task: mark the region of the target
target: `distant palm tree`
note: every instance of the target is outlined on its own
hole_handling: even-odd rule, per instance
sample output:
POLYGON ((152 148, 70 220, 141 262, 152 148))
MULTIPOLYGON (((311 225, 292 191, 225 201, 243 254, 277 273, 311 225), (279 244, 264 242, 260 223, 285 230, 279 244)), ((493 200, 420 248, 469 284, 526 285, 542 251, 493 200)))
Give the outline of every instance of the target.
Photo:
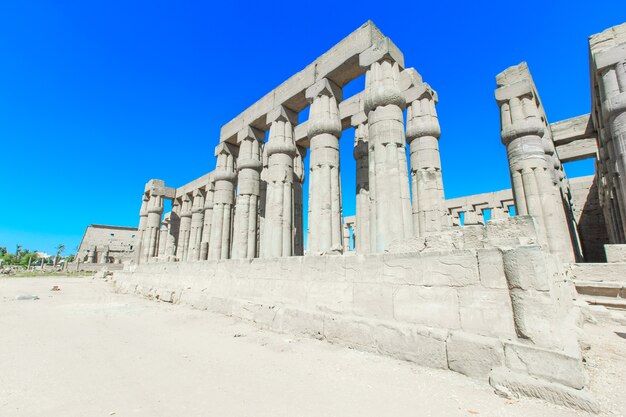
POLYGON ((65 249, 65 245, 64 244, 60 244, 56 247, 57 253, 54 263, 54 266, 57 266, 59 260, 61 256, 61 254, 64 250, 65 249))
POLYGON ((22 247, 22 246, 18 244, 16 246, 16 259, 18 263, 20 258, 20 254, 22 247))

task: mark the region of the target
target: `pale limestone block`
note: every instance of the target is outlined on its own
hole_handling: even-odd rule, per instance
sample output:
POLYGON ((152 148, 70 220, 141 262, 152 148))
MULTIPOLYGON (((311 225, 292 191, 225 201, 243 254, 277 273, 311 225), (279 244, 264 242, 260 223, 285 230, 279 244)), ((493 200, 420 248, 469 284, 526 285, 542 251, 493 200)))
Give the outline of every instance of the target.
POLYGON ((604 246, 606 257, 608 263, 626 263, 626 244, 605 244, 604 246))
POLYGON ((460 309, 460 314, 461 328, 467 332, 488 336, 497 336, 516 337, 515 331, 512 306, 508 290, 487 289, 480 287, 467 287, 458 289, 460 309))
POLYGON ((555 404, 582 410, 591 413, 598 413, 602 410, 599 404, 587 390, 578 390, 567 387, 560 384, 553 383, 501 367, 492 371, 489 376, 490 385, 497 390, 511 392, 517 395, 522 395, 528 397, 541 399, 555 404))
POLYGON ((283 279, 298 280, 302 280, 303 276, 303 257, 299 256, 295 256, 291 257, 280 258, 280 278, 283 279))
POLYGON ((275 322, 276 326, 274 329, 285 333, 305 335, 318 339, 323 339, 324 323, 324 314, 288 307, 284 307, 277 321, 275 322))
POLYGON ((340 281, 346 281, 345 257, 341 256, 332 256, 307 256, 302 259, 302 274, 305 279, 331 281, 335 282, 340 281))
POLYGON ((232 279, 231 292, 231 297, 236 298, 248 299, 255 296, 255 285, 262 280, 253 280, 243 277, 245 278, 238 278, 232 279))
POLYGON ((368 282, 377 283, 383 281, 383 255, 357 255, 346 257, 344 261, 346 274, 346 280, 350 282, 368 282))
POLYGON ((403 285, 398 287, 394 294, 394 316, 396 320, 425 325, 425 326, 438 327, 449 329, 456 329, 460 328, 459 306, 458 295, 456 290, 452 288, 440 287, 424 287, 403 285))
POLYGON ((582 389, 587 383, 581 356, 569 356, 564 353, 515 342, 505 342, 504 347, 506 367, 516 371, 520 371, 554 382, 559 383, 577 389, 582 389))
POLYGON ((308 285, 305 281, 289 279, 262 279, 255 280, 254 295, 255 299, 271 301, 275 303, 285 303, 297 306, 301 306, 305 305, 307 298, 307 289, 308 285))
POLYGON ((526 290, 533 289, 539 291, 549 291, 548 272, 546 266, 546 260, 544 252, 537 246, 526 246, 505 251, 503 255, 504 269, 506 275, 509 288, 514 289, 526 290))
POLYGON ((504 361, 504 352, 502 344, 498 339, 476 335, 464 332, 452 331, 446 343, 447 350, 448 365, 450 369, 470 377, 486 377, 492 369, 503 365, 504 361))
POLYGON ((230 316, 232 315, 233 303, 231 299, 219 297, 213 297, 209 297, 208 310, 221 314, 225 315, 230 316))
POLYGON ((307 294, 306 305, 308 309, 325 312, 336 313, 348 313, 352 311, 353 299, 353 284, 345 282, 319 281, 309 281, 307 284, 307 294))
POLYGON ((354 283, 353 288, 353 314, 360 316, 369 317, 380 319, 393 319, 393 285, 382 283, 354 283))
POLYGON ((464 286, 478 283, 478 269, 475 255, 469 251, 447 251, 445 255, 437 254, 383 254, 384 263, 383 274, 387 281, 398 283, 405 283, 415 285, 442 286, 464 286))
POLYGON ((337 343, 356 348, 363 351, 376 351, 376 342, 372 331, 372 327, 367 320, 359 320, 351 317, 332 315, 324 315, 323 333, 325 338, 332 343, 337 343))
POLYGON ((257 258, 251 259, 250 265, 248 271, 248 277, 251 279, 263 279, 268 276, 267 269, 269 259, 257 258))
POLYGON ((490 249, 480 249, 477 251, 480 279, 481 285, 487 288, 508 289, 501 252, 499 249, 492 248, 490 249))
POLYGON ((409 361, 416 363, 422 366, 441 369, 448 369, 446 351, 445 332, 432 332, 427 329, 421 329, 413 325, 402 325, 404 324, 385 321, 377 324, 372 327, 372 332, 377 344, 377 351, 382 354, 409 361))
POLYGON ((271 328, 276 320, 279 309, 278 306, 270 305, 235 299, 232 303, 232 316, 245 320, 247 320, 258 324, 263 328, 271 328))

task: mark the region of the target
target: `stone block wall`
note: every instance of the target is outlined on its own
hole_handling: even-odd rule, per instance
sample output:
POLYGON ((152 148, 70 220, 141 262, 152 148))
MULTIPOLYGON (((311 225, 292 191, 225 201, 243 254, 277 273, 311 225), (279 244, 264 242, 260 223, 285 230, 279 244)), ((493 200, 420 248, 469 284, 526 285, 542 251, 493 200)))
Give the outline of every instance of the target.
POLYGON ((595 406, 583 390, 586 381, 574 328, 576 317, 570 298, 563 297, 562 274, 555 269, 557 264, 539 246, 522 246, 517 248, 486 248, 344 256, 294 257, 267 259, 227 260, 178 263, 150 263, 133 266, 131 270, 115 272, 116 286, 120 291, 208 310, 255 322, 258 326, 276 331, 313 337, 414 362, 421 365, 456 371, 471 377, 493 378, 500 386, 523 393, 529 379, 543 388, 561 393, 551 400, 563 404, 575 397, 575 407, 592 410, 595 406), (547 366, 554 363, 567 365, 554 373, 547 366))

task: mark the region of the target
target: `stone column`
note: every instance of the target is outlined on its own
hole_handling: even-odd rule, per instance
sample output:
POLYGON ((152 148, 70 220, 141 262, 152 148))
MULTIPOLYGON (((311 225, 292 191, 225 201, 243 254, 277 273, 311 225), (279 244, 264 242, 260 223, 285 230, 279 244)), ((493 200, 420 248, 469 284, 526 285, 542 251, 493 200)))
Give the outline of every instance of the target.
POLYGON ((369 170, 370 197, 373 198, 375 209, 373 216, 372 248, 374 252, 384 252, 392 241, 407 238, 413 235, 413 230, 406 157, 403 111, 405 100, 399 86, 399 67, 397 63, 384 59, 372 64, 366 75, 365 112, 368 118, 369 140, 369 170))
POLYGON ((210 182, 205 188, 204 214, 203 218, 204 222, 202 230, 201 244, 200 259, 203 260, 207 260, 208 258, 210 240, 211 232, 211 228, 213 217, 214 193, 214 183, 212 178, 210 182))
POLYGON ((259 223, 257 244, 257 251, 260 258, 264 257, 265 248, 263 244, 264 240, 265 227, 267 187, 268 163, 267 149, 264 143, 262 149, 262 170, 260 176, 260 185, 259 208, 259 223))
POLYGON ((338 104, 342 96, 341 89, 330 80, 322 79, 306 90, 306 97, 311 103, 309 118, 307 125, 307 132, 310 143, 310 170, 308 216, 308 239, 307 254, 318 255, 325 253, 342 253, 342 232, 339 157, 339 140, 342 130, 341 121, 339 117, 338 104))
POLYGON ((180 225, 176 255, 179 261, 187 261, 189 250, 190 230, 191 232, 192 202, 190 196, 186 193, 182 198, 182 202, 180 212, 180 225))
POLYGON ((180 232, 180 214, 182 205, 182 201, 176 197, 172 202, 172 210, 170 214, 170 223, 168 228, 168 232, 165 253, 166 258, 168 262, 177 260, 178 245, 180 232))
POLYGON ((371 204, 370 197, 368 143, 368 131, 367 118, 364 113, 360 113, 352 117, 351 123, 355 127, 354 146, 354 156, 356 163, 356 205, 355 240, 355 252, 362 254, 371 252, 370 223, 370 206, 371 204))
POLYGON ((230 258, 230 251, 232 227, 232 219, 236 176, 235 171, 235 166, 236 148, 227 143, 221 143, 216 148, 215 155, 217 159, 217 163, 213 178, 215 182, 215 186, 213 206, 213 215, 209 248, 209 259, 226 259, 230 258))
POLYGON ((189 260, 196 261, 200 260, 202 234, 204 219, 204 210, 205 212, 204 204, 205 198, 203 190, 198 189, 193 192, 193 196, 191 224, 189 250, 189 260))
POLYGON ((407 141, 410 145, 413 225, 415 236, 425 236, 440 232, 444 228, 445 214, 443 185, 438 141, 440 136, 440 129, 435 108, 437 96, 427 83, 421 83, 409 90, 412 94, 407 110, 407 128, 406 133, 407 141))
POLYGON ((600 129, 601 158, 600 163, 605 164, 608 175, 605 181, 608 188, 604 201, 609 204, 607 223, 611 223, 609 227, 612 231, 611 236, 612 243, 626 243, 626 23, 604 31, 591 37, 589 41, 591 54, 592 68, 592 76, 597 84, 599 96, 594 98, 595 104, 599 111, 595 125, 600 129))
POLYGON ((146 227, 148 216, 148 210, 149 194, 145 192, 142 195, 142 201, 139 215, 140 215, 137 235, 136 239, 135 250, 134 258, 137 263, 141 261, 143 257, 144 234, 146 227))
POLYGON ((170 234, 170 225, 171 212, 164 215, 163 220, 161 224, 159 244, 158 253, 158 257, 162 259, 166 258, 167 248, 168 242, 170 234))
POLYGON ((262 168, 261 155, 261 145, 264 141, 265 133, 255 128, 249 127, 239 132, 237 139, 239 146, 239 150, 237 162, 238 176, 238 185, 234 225, 232 258, 236 259, 253 258, 258 257, 257 248, 258 208, 260 192, 260 173, 262 168))
POLYGON ((142 238, 142 261, 144 262, 148 261, 157 255, 160 228, 163 209, 163 197, 150 192, 147 208, 147 219, 145 223, 145 227, 142 238))
POLYGON ((304 238, 303 215, 303 184, 305 180, 304 159, 306 157, 307 149, 300 146, 296 146, 296 154, 294 158, 293 201, 293 250, 292 254, 296 256, 302 256, 304 253, 304 238))
MULTIPOLYGON (((106 264, 107 262, 108 264, 109 250, 109 246, 107 245, 103 247, 102 254, 100 261, 100 263, 106 264)), ((29 261, 30 263, 30 258, 29 261)))
POLYGON ((96 263, 97 259, 96 253, 97 251, 97 249, 95 245, 93 245, 90 250, 88 254, 88 263, 96 263))
POLYGON ((539 115, 536 97, 531 81, 517 76, 520 72, 518 65, 498 74, 496 96, 501 112, 501 132, 502 142, 506 147, 517 214, 522 215, 528 214, 534 217, 538 224, 538 236, 541 242, 563 262, 574 262, 574 254, 562 200, 560 187, 554 185, 551 165, 544 150, 543 137, 545 126, 539 115))
POLYGON ((293 131, 294 126, 297 122, 297 114, 287 108, 280 106, 267 114, 267 122, 271 124, 268 142, 265 146, 268 158, 266 203, 263 239, 263 257, 267 258, 291 256, 293 248, 293 160, 296 153, 293 131))

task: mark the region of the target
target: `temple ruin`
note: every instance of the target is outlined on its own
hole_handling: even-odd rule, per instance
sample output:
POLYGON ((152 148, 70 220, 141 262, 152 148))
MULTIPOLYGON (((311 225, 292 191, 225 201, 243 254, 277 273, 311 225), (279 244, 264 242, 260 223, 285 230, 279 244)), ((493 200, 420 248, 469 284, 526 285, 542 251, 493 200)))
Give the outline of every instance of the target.
POLYGON ((593 272, 584 273, 586 262, 612 262, 618 270, 626 260, 626 23, 589 37, 592 108, 589 114, 550 124, 527 63, 511 66, 496 76, 495 101, 500 110, 501 142, 507 151, 512 189, 445 200, 438 141, 441 131, 436 113, 437 93, 414 68, 406 66, 402 51, 371 22, 366 23, 302 70, 285 81, 221 128, 214 170, 176 189, 155 178, 147 183, 143 192, 134 261, 114 276, 119 290, 235 316, 277 331, 302 334, 488 380, 495 389, 539 398, 595 412, 599 406, 589 394, 578 337, 582 314, 590 305, 580 296, 597 294, 598 287, 617 289, 617 299, 626 295, 623 283, 582 284, 593 272), (343 213, 339 150, 342 131, 354 127, 354 157, 356 161, 356 213, 343 213), (595 159, 596 175, 569 180, 562 164, 587 158, 595 159), (365 91, 343 98, 342 88, 365 73, 365 91), (309 119, 299 124, 299 114, 309 107, 309 119), (164 200, 172 200, 172 212, 164 214, 164 200), (303 227, 303 210, 308 212, 308 230, 303 227), (303 187, 308 187, 308 201, 303 201, 303 187), (303 171, 308 156, 310 169, 303 171))

